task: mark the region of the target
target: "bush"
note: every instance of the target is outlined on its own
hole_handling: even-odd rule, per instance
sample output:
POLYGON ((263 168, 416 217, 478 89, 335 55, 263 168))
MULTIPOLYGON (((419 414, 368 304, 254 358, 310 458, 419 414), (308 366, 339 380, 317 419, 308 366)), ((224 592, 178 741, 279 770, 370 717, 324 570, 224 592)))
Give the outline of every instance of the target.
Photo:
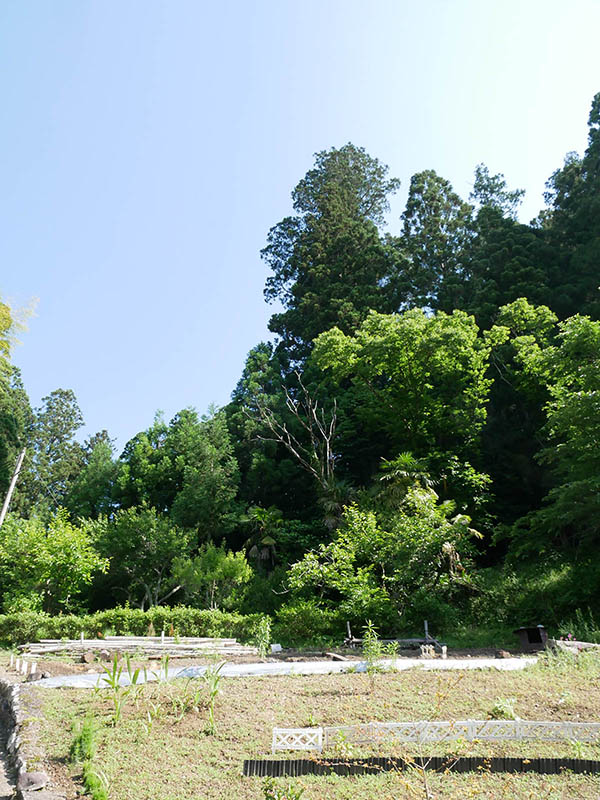
POLYGON ((345 620, 339 612, 323 609, 311 600, 302 600, 284 606, 277 612, 273 635, 273 639, 285 646, 313 644, 326 640, 334 639, 340 643, 345 635, 345 620))
POLYGON ((255 637, 257 628, 264 615, 258 614, 249 615, 197 609, 182 606, 174 607, 158 606, 145 611, 123 607, 111 609, 87 615, 62 615, 52 616, 43 612, 24 612, 0 615, 0 641, 11 646, 45 638, 79 638, 82 630, 87 637, 94 638, 109 628, 116 635, 147 635, 150 624, 159 635, 163 629, 168 636, 171 629, 181 636, 229 637, 238 639, 241 643, 248 643, 255 637))
POLYGON ((402 632, 413 631, 423 631, 423 621, 427 620, 430 628, 434 635, 439 636, 450 630, 454 630, 458 626, 461 616, 457 606, 450 603, 431 592, 426 590, 418 590, 412 597, 410 604, 405 613, 396 623, 397 629, 402 632))
POLYGON ((282 606, 285 595, 282 591, 288 570, 282 566, 278 566, 268 576, 258 572, 254 572, 247 586, 247 590, 239 610, 242 614, 264 613, 274 616, 277 610, 282 606))

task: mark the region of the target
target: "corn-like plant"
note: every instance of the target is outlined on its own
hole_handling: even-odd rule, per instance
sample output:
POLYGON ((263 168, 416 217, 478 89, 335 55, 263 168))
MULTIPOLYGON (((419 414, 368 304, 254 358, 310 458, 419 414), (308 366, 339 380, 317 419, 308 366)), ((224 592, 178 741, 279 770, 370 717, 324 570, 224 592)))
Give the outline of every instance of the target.
POLYGON ((221 662, 217 667, 209 667, 202 676, 208 689, 208 722, 207 733, 210 735, 215 735, 216 731, 214 712, 216 698, 220 690, 220 682, 222 677, 220 671, 226 662, 221 662))
POLYGON ((119 662, 119 658, 117 653, 115 653, 111 667, 109 668, 103 665, 105 674, 102 679, 110 691, 113 705, 113 718, 112 716, 113 725, 116 725, 121 719, 123 707, 130 692, 130 688, 122 686, 120 681, 123 671, 123 667, 119 662))
POLYGON ((163 713, 160 704, 156 704, 150 701, 146 710, 146 718, 143 722, 143 726, 145 731, 148 736, 152 729, 155 720, 161 718, 163 713))

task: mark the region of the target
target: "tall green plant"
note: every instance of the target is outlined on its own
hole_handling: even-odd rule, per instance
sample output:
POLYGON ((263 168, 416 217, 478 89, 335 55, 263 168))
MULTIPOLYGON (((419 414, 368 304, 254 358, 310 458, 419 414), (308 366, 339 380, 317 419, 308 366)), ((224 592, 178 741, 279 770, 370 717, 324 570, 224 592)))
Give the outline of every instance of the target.
POLYGON ((215 667, 209 667, 202 676, 208 689, 208 722, 207 733, 210 735, 216 735, 215 714, 215 704, 217 696, 220 692, 221 670, 226 662, 222 662, 215 667))
POLYGON ((110 697, 113 707, 112 721, 114 726, 120 721, 125 703, 130 691, 130 687, 126 687, 121 684, 121 678, 123 674, 123 667, 119 662, 119 656, 115 652, 110 669, 102 664, 105 674, 101 679, 110 692, 110 697))
POLYGON ((255 641, 258 651, 258 653, 261 658, 265 658, 269 651, 271 643, 271 619, 267 616, 263 616, 258 624, 255 637, 255 641))
POLYGON ((369 677, 371 691, 374 691, 374 676, 380 669, 378 662, 382 656, 382 643, 379 638, 377 629, 369 619, 363 632, 363 655, 366 665, 366 671, 369 677))

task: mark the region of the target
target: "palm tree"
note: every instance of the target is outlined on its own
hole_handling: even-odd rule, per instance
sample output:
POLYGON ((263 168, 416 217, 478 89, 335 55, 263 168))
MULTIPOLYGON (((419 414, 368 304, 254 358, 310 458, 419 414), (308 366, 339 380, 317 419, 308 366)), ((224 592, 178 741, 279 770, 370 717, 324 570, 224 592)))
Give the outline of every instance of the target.
POLYGON ((389 460, 382 458, 380 481, 384 483, 379 495, 391 506, 397 506, 402 504, 410 489, 417 488, 432 490, 435 483, 428 472, 423 460, 415 458, 411 452, 402 452, 396 458, 389 460))
POLYGON ((248 511, 246 519, 254 529, 253 533, 245 543, 248 558, 253 560, 269 572, 274 568, 276 555, 276 533, 282 526, 284 521, 282 512, 274 506, 263 508, 259 506, 251 506, 248 511))

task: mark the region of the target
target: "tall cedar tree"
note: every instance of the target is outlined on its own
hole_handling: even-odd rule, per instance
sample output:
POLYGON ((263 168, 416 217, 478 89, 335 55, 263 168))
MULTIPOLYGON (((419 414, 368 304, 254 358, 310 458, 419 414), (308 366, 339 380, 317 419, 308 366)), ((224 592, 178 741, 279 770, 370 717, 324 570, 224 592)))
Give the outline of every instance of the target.
POLYGON ((378 229, 388 208, 388 198, 399 186, 399 180, 387 178, 387 167, 369 156, 363 149, 347 143, 343 148, 316 153, 314 166, 298 184, 292 194, 295 215, 287 217, 271 229, 262 256, 274 273, 266 282, 265 295, 268 302, 279 301, 286 310, 271 317, 269 328, 280 337, 280 347, 293 362, 303 361, 310 351, 312 340, 320 333, 336 326, 349 335, 361 324, 370 309, 386 312, 394 310, 397 304, 390 276, 393 270, 394 252, 378 229))

